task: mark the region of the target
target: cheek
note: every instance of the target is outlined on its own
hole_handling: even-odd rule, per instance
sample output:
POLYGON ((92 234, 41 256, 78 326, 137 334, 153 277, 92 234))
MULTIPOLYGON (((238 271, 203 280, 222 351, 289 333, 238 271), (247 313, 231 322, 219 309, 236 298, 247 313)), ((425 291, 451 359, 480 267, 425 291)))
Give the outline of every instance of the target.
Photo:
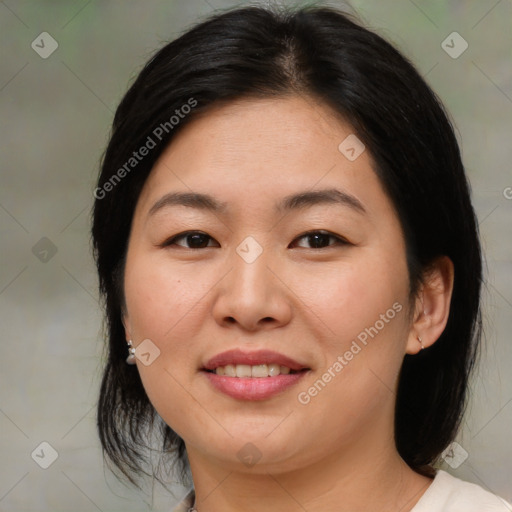
POLYGON ((408 278, 405 262, 398 258, 384 258, 381 251, 371 251, 347 264, 329 267, 325 266, 321 275, 306 271, 294 284, 313 322, 319 326, 316 336, 323 355, 323 365, 314 377, 320 380, 312 390, 311 402, 320 408, 327 403, 335 404, 342 399, 348 409, 342 408, 340 415, 351 416, 355 422, 358 415, 378 408, 393 398, 393 391, 403 358, 407 320, 408 278))
POLYGON ((304 306, 303 310, 322 330, 326 339, 334 340, 334 347, 340 348, 338 340, 345 344, 378 321, 378 328, 385 322, 385 330, 389 332, 391 324, 396 328, 402 326, 404 313, 398 314, 397 309, 405 310, 405 303, 408 293, 407 269, 397 261, 392 265, 381 257, 373 257, 369 254, 356 258, 352 261, 334 265, 324 265, 317 271, 313 268, 309 271, 290 273, 290 286, 300 298, 304 306), (393 304, 398 302, 400 304, 393 309, 393 304), (379 319, 384 315, 384 320, 379 319))
POLYGON ((145 337, 161 341, 172 334, 181 324, 194 325, 195 311, 198 304, 209 288, 208 281, 203 272, 200 277, 191 266, 177 268, 166 260, 165 255, 135 254, 127 262, 125 274, 125 293, 128 312, 135 337, 145 337))
MULTIPOLYGON (((324 365, 315 372, 314 376, 298 390, 298 412, 307 415, 309 428, 323 432, 325 443, 350 443, 381 420, 383 430, 392 419, 397 381, 404 354, 403 347, 406 306, 391 294, 377 299, 370 293, 365 299, 365 307, 360 307, 359 301, 345 301, 346 310, 333 310, 331 317, 323 310, 325 321, 336 334, 334 341, 324 342, 322 347, 324 354, 324 365)), ((333 298, 340 296, 333 292, 333 298)), ((361 287, 362 294, 367 288, 361 287)), ((354 285, 354 292, 359 289, 354 285)))
POLYGON ((203 315, 201 298, 206 292, 205 275, 199 276, 191 271, 192 267, 177 269, 158 255, 142 254, 135 251, 127 259, 124 284, 127 307, 133 339, 138 343, 148 338, 161 350, 159 355, 148 367, 137 360, 138 370, 144 387, 150 401, 160 416, 180 435, 184 434, 192 421, 198 424, 205 423, 201 428, 209 429, 202 414, 191 407, 188 389, 191 370, 197 368, 197 357, 200 347, 195 347, 195 341, 200 339, 199 332, 203 323, 198 315, 203 315))

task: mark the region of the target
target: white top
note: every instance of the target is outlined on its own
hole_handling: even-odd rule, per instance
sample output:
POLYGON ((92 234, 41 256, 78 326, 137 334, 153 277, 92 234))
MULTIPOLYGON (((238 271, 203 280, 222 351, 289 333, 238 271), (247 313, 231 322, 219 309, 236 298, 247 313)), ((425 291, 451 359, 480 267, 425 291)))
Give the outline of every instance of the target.
POLYGON ((427 489, 411 512, 512 512, 512 505, 476 484, 464 481, 451 475, 443 470, 437 470, 436 476, 431 484, 427 489))
MULTIPOLYGON (((484 489, 478 485, 461 480, 442 470, 437 470, 435 478, 415 506, 410 512, 512 512, 512 505, 501 498, 484 489)), ((193 487, 171 512, 194 512, 193 506, 195 495, 193 487)))

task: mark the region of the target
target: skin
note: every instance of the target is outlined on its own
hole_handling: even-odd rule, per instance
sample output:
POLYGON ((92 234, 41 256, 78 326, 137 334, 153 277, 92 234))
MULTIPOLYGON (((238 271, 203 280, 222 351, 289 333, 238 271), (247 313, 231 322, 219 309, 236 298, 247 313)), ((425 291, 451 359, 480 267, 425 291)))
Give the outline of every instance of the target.
POLYGON ((127 338, 136 346, 148 337, 161 353, 148 367, 136 360, 146 393, 159 414, 185 441, 196 492, 196 507, 199 512, 280 510, 285 511, 410 511, 432 481, 411 470, 398 454, 393 439, 394 392, 404 354, 416 354, 421 348, 418 335, 426 348, 437 340, 446 325, 453 282, 453 266, 448 258, 440 258, 429 273, 416 299, 410 303, 404 236, 395 210, 373 171, 371 156, 367 150, 350 162, 337 147, 354 130, 327 107, 309 97, 292 96, 276 99, 246 99, 217 106, 184 127, 157 161, 139 197, 130 234, 124 283, 127 307, 123 319, 127 338), (231 348, 274 350, 300 361, 311 369, 299 384, 265 401, 238 401, 215 390, 199 370, 210 357, 231 348), (314 384, 361 333, 397 302, 403 307, 307 405, 298 402, 297 395, 314 384), (323 204, 276 214, 273 203, 295 192, 335 187, 359 199, 367 213, 362 214, 345 205, 323 204), (149 216, 149 210, 165 194, 175 191, 208 193, 229 205, 224 214, 171 205, 149 216), (252 236, 264 251, 249 265, 235 250, 247 236, 252 236), (184 237, 165 247, 165 241, 190 229, 208 234, 200 249, 189 248, 195 241, 184 237), (262 457, 252 466, 245 465, 236 454, 250 441, 262 457), (345 244, 324 237, 321 248, 315 248, 315 240, 301 235, 310 230, 325 230, 346 240, 345 244))

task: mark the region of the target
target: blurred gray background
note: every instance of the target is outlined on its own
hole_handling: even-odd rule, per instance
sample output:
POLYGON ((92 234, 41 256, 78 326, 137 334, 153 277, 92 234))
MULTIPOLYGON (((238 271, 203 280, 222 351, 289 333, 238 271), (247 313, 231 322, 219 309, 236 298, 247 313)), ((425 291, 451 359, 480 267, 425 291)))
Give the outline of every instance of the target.
MULTIPOLYGON (((118 511, 169 510, 186 489, 177 485, 174 498, 159 485, 143 493, 124 487, 104 468, 95 425, 95 411, 102 361, 102 314, 97 301, 97 281, 89 243, 89 217, 99 159, 106 144, 113 113, 129 83, 153 51, 214 10, 242 4, 225 0, 77 1, 4 1, 0 2, 0 39, 2 55, 0 77, 0 185, 0 312, 4 333, 0 363, 0 428, 1 434, 0 511, 118 511)), ((512 340, 512 183, 511 160, 512 108, 512 0, 423 1, 419 0, 352 0, 352 4, 366 25, 397 45, 409 57, 444 102, 454 122, 472 186, 474 203, 479 219, 487 266, 484 296, 486 339, 481 364, 474 380, 468 415, 453 451, 439 465, 451 474, 479 484, 512 502, 512 340)))

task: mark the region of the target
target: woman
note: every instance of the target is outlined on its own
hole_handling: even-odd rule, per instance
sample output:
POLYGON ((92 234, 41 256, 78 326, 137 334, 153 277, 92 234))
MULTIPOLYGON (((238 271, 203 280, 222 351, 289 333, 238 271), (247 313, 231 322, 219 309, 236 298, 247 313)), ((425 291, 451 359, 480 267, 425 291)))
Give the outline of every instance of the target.
POLYGON ((509 504, 478 486, 460 480, 432 466, 458 433, 481 332, 480 306, 481 256, 476 221, 457 141, 441 104, 413 67, 395 48, 348 16, 331 8, 311 7, 293 10, 247 7, 212 16, 160 50, 146 65, 117 109, 97 188, 92 231, 101 290, 105 297, 109 345, 98 409, 98 429, 105 454, 133 483, 145 471, 151 435, 161 433, 162 466, 170 468, 173 460, 184 475, 190 469, 194 487, 175 510, 195 509, 200 512, 240 510, 377 511, 510 510, 509 504))

